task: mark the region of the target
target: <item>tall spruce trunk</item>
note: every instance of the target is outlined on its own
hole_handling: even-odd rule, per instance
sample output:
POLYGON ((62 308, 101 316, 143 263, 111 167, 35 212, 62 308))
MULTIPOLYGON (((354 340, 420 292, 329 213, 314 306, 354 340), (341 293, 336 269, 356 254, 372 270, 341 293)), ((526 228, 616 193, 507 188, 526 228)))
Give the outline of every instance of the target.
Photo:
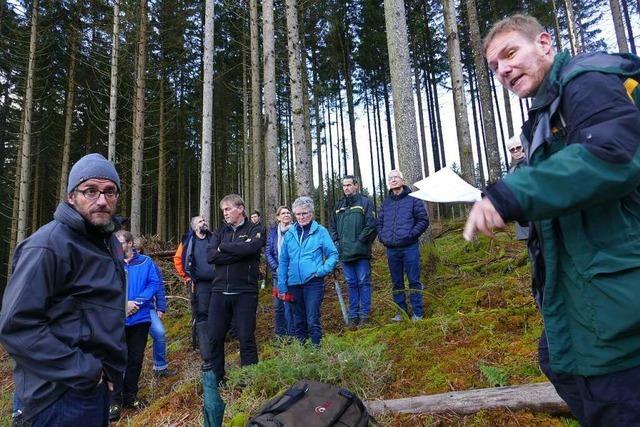
POLYGON ((424 115, 421 91, 421 84, 419 74, 419 68, 417 65, 417 59, 414 65, 414 79, 415 91, 418 104, 418 112, 419 126, 420 142, 422 150, 422 160, 424 171, 424 177, 429 176, 429 165, 428 161, 426 140, 425 129, 424 115))
POLYGON ((404 0, 385 0, 384 4, 388 51, 389 51, 392 92, 394 107, 394 120, 398 151, 398 162, 407 182, 411 184, 422 178, 422 168, 416 122, 416 115, 413 97, 413 92, 404 0))
POLYGON ((202 119, 201 166, 199 208, 199 214, 210 224, 211 208, 212 159, 213 143, 213 65, 215 49, 214 44, 214 0, 206 0, 205 5, 205 21, 203 69, 203 96, 202 119))
POLYGON ((147 29, 148 23, 147 0, 140 0, 139 21, 136 60, 136 80, 133 125, 132 165, 130 231, 135 236, 141 236, 141 207, 142 185, 144 138, 145 104, 145 73, 147 49, 147 29))
POLYGON ((19 193, 17 217, 17 226, 16 243, 20 243, 26 237, 27 223, 27 207, 30 194, 30 179, 31 133, 33 110, 33 92, 37 41, 38 9, 38 0, 34 0, 32 4, 31 21, 31 29, 28 62, 23 113, 21 153, 21 162, 19 172, 20 176, 19 183, 19 193))
POLYGON ((281 198, 278 179, 281 173, 278 156, 277 120, 275 58, 274 15, 274 10, 273 0, 262 0, 263 39, 264 95, 264 125, 265 161, 265 203, 266 203, 264 215, 265 220, 275 213, 281 198))
POLYGON ((262 207, 264 198, 264 177, 263 173, 264 165, 264 151, 262 142, 261 121, 261 97, 260 83, 259 44, 258 11, 257 0, 250 0, 250 48, 251 70, 251 86, 252 138, 253 162, 253 177, 254 181, 253 204, 250 208, 262 211, 262 207))
POLYGON ((624 21, 626 26, 627 34, 627 39, 629 43, 630 50, 634 55, 637 54, 634 35, 629 13, 627 1, 623 0, 621 3, 624 21))
POLYGON ((156 234, 161 241, 167 240, 167 224, 166 179, 167 168, 166 167, 167 158, 166 151, 166 134, 165 91, 165 76, 161 74, 160 78, 159 101, 159 121, 158 162, 157 207, 157 213, 156 234))
MULTIPOLYGON (((486 154, 487 155, 489 183, 495 182, 501 178, 502 172, 493 106, 486 62, 483 55, 483 51, 477 12, 475 0, 466 0, 466 5, 468 17, 475 68, 477 75, 477 87, 480 99, 480 106, 484 131, 486 154)), ((482 163, 481 152, 478 152, 479 161, 482 163)))
POLYGON ((473 186, 475 183, 475 173, 469 127, 464 84, 464 79, 462 71, 460 47, 456 23, 456 14, 455 5, 453 0, 443 0, 443 9, 445 21, 445 34, 447 42, 447 51, 450 64, 452 89, 454 101, 454 106, 460 161, 460 165, 463 179, 473 186))
POLYGON ((572 0, 564 0, 567 17, 567 28, 568 28, 571 52, 574 55, 581 52, 581 46, 578 37, 578 33, 575 18, 575 14, 573 8, 572 0))
POLYGON ((620 4, 618 0, 609 0, 613 23, 619 52, 629 53, 629 50, 626 38, 625 31, 620 4))
POLYGON ((296 0, 286 0, 286 18, 287 24, 290 88, 292 129, 295 152, 295 176, 296 192, 297 196, 310 196, 313 189, 312 167, 311 158, 309 154, 309 141, 305 141, 302 83, 301 84, 302 76, 301 68, 302 64, 299 37, 297 6, 296 0))
MULTIPOLYGON (((325 200, 324 191, 324 182, 322 152, 322 139, 321 135, 323 126, 320 114, 320 98, 318 86, 318 72, 316 39, 313 37, 314 44, 311 46, 312 64, 313 94, 314 114, 314 119, 316 127, 316 145, 318 169, 318 192, 321 200, 325 200)), ((326 215, 326 211, 325 207, 321 206, 319 215, 320 223, 325 224, 326 215)))
MULTIPOLYGON (((70 57, 69 61, 68 78, 67 94, 65 106, 65 121, 63 145, 63 150, 61 162, 59 188, 58 197, 61 202, 65 199, 67 187, 67 178, 69 169, 71 142, 71 136, 73 116, 75 89, 76 63, 80 36, 82 32, 73 28, 69 47, 70 57)), ((76 24, 80 24, 79 18, 76 24)))
POLYGON ((120 15, 120 0, 114 0, 113 11, 112 47, 111 49, 110 92, 109 115, 108 140, 108 160, 115 164, 116 160, 116 131, 117 109, 117 96, 118 74, 119 35, 120 15))

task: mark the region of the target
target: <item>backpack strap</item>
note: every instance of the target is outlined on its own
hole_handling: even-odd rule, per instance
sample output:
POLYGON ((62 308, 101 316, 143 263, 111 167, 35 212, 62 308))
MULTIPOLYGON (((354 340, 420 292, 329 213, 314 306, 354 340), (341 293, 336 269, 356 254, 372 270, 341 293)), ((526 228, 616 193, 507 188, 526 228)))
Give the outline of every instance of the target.
POLYGON ((302 388, 291 388, 286 391, 278 401, 282 403, 269 407, 262 411, 263 415, 265 413, 279 414, 287 410, 302 398, 306 394, 309 389, 308 384, 304 384, 302 388), (290 397, 283 402, 281 401, 286 397, 290 397))

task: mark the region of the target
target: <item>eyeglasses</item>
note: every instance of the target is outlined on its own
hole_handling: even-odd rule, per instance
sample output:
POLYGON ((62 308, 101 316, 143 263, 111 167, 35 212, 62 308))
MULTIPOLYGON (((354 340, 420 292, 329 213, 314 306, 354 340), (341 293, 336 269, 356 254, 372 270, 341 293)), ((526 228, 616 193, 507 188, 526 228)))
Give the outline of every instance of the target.
POLYGON ((398 180, 403 179, 399 176, 390 176, 389 175, 388 180, 391 181, 398 179, 398 180))
POLYGON ((104 195, 105 199, 110 201, 114 200, 119 196, 119 192, 115 188, 111 188, 104 190, 99 190, 95 188, 88 188, 83 190, 77 189, 75 191, 82 194, 88 200, 94 201, 100 198, 100 194, 104 195))
POLYGON ((516 146, 518 147, 513 147, 508 150, 511 152, 515 152, 521 150, 522 150, 522 146, 516 146))
POLYGON ((293 214, 297 217, 300 217, 307 216, 311 214, 311 212, 307 212, 309 211, 305 212, 300 212, 293 214))

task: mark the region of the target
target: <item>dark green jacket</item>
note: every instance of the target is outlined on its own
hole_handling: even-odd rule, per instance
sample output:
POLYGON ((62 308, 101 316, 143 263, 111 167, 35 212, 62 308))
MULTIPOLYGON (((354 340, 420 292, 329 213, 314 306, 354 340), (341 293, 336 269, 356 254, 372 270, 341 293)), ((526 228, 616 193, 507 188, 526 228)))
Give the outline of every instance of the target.
POLYGON ((358 192, 339 201, 331 217, 330 230, 331 236, 337 247, 340 255, 340 260, 346 262, 351 262, 360 259, 371 259, 371 246, 376 236, 376 222, 370 200, 358 192))
POLYGON ((551 70, 535 98, 522 132, 528 140, 528 164, 487 189, 485 193, 505 220, 533 221, 531 240, 537 243, 534 253, 534 290, 542 310, 549 347, 551 367, 554 372, 588 376, 612 373, 640 365, 640 206, 636 192, 640 182, 640 111, 630 100, 623 85, 624 75, 640 74, 640 59, 631 55, 584 54, 572 59, 566 52, 556 56, 551 70))

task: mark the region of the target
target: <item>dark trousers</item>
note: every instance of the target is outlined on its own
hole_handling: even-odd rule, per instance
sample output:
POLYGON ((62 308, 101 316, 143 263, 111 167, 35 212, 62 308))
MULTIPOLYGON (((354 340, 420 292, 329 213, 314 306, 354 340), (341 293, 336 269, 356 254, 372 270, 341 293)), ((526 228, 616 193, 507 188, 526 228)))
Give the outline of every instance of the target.
POLYGON ((414 316, 424 316, 423 295, 423 286, 420 281, 420 256, 418 242, 408 246, 399 248, 387 248, 387 259, 393 287, 393 298, 395 303, 404 311, 408 313, 408 309, 405 297, 404 275, 406 275, 409 282, 410 294, 410 300, 412 307, 414 316))
POLYGON ((219 381, 223 381, 225 374, 224 363, 225 365, 224 346, 225 337, 231 326, 232 321, 235 317, 235 325, 240 346, 240 364, 244 366, 257 363, 258 359, 257 347, 255 338, 256 314, 258 303, 258 293, 243 293, 227 295, 215 291, 211 295, 209 311, 208 326, 211 343, 213 350, 213 371, 219 381))
POLYGON ((554 373, 550 368, 548 346, 544 331, 539 344, 539 361, 542 370, 552 383, 560 396, 567 404, 582 426, 591 427, 612 426, 640 426, 640 366, 613 373, 588 377, 575 375, 554 373))
POLYGON ((196 282, 195 287, 195 306, 196 310, 195 314, 196 322, 207 321, 208 317, 212 285, 212 281, 205 281, 203 282, 196 282))
POLYGON ((125 331, 127 348, 127 366, 123 377, 119 376, 113 380, 114 388, 112 395, 112 403, 128 406, 132 404, 137 397, 138 389, 138 382, 141 372, 146 344, 150 326, 150 322, 142 323, 125 327, 125 331))
POLYGON ((25 426, 36 427, 62 427, 71 426, 104 427, 108 427, 109 405, 109 396, 106 384, 107 383, 103 382, 90 391, 79 391, 70 388, 54 402, 38 414, 33 418, 27 421, 23 420, 24 413, 14 418, 13 427, 21 427, 25 426))

